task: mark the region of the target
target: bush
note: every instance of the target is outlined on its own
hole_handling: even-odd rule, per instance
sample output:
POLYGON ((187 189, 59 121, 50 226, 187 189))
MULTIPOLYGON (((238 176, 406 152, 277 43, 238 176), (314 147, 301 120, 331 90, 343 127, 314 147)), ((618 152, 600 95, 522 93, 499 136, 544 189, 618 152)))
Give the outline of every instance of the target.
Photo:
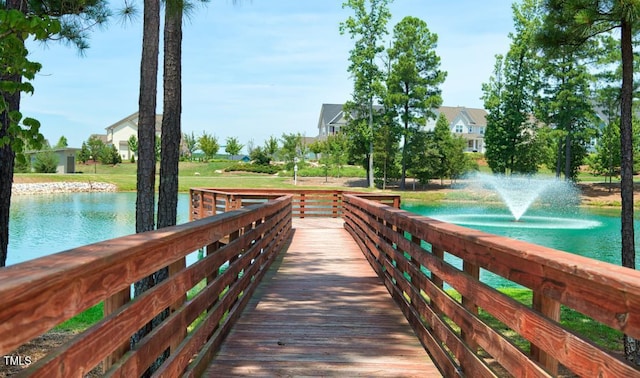
POLYGON ((256 173, 274 174, 279 172, 280 170, 278 167, 269 165, 259 165, 238 163, 230 166, 224 170, 228 172, 236 171, 240 171, 256 173))
POLYGON ((29 173, 31 170, 30 162, 28 158, 21 154, 17 155, 14 161, 14 172, 17 173, 29 173))
POLYGON ((58 162, 58 158, 53 151, 43 151, 36 154, 33 165, 35 172, 40 173, 56 173, 57 169, 58 162))

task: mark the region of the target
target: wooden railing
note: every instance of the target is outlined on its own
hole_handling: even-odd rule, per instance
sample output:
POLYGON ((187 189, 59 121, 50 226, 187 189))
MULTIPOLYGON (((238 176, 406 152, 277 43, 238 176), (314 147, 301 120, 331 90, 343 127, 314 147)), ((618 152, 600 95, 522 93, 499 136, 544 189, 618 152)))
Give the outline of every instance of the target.
POLYGON ((203 217, 218 214, 252 204, 264 202, 270 199, 276 198, 285 194, 293 195, 292 208, 293 217, 342 217, 342 199, 344 194, 354 194, 361 197, 387 204, 396 208, 400 208, 400 195, 394 195, 367 193, 337 190, 274 189, 227 189, 195 188, 190 190, 191 202, 192 209, 190 215, 191 219, 199 219, 203 217))
POLYGON ((29 366, 22 374, 46 377, 82 377, 102 361, 107 376, 139 377, 162 352, 170 348, 170 355, 157 371, 157 375, 173 377, 184 374, 199 376, 255 289, 267 268, 291 233, 291 196, 283 196, 267 203, 252 206, 182 225, 105 241, 0 269, 0 355, 12 356, 17 348, 73 316, 102 301, 107 313, 102 320, 59 348, 29 366), (170 267, 170 277, 135 299, 130 300, 130 285, 164 267, 170 267), (130 337, 167 307, 171 310, 169 317, 138 343, 133 349, 129 349, 130 337), (186 268, 184 261, 185 256, 202 248, 206 249, 205 257, 186 268), (198 292, 187 299, 187 292, 198 292), (221 239, 229 240, 228 244, 219 243, 221 239))
POLYGON ((598 322, 635 338, 640 339, 640 272, 606 263, 441 222, 345 194, 344 199, 345 226, 354 237, 413 327, 421 341, 446 377, 462 375, 477 377, 512 375, 517 377, 557 375, 560 364, 579 376, 620 377, 640 376, 640 371, 617 356, 597 346, 595 342, 573 332, 560 324, 560 305, 564 305, 598 322), (532 290, 533 304, 526 306, 479 281, 480 269, 489 271, 532 290), (507 333, 515 333, 530 342, 530 349, 519 347, 508 337, 507 333), (505 330, 494 329, 481 319, 487 314, 503 325, 505 330), (462 259, 462 266, 458 268, 444 259, 447 254, 462 259))

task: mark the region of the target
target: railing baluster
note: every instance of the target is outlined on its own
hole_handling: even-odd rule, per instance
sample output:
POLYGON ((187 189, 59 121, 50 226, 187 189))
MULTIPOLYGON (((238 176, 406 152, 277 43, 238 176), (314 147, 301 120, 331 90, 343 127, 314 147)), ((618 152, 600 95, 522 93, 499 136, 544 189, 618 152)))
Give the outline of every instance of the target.
MULTIPOLYGON (((463 263, 463 271, 473 278, 473 282, 479 282, 480 272, 479 266, 473 264, 465 260, 463 263)), ((473 333, 468 330, 461 329, 461 336, 470 348, 475 352, 477 352, 478 346, 476 342, 473 333)), ((462 304, 464 308, 465 308, 475 316, 478 317, 478 307, 475 302, 474 299, 467 296, 462 296, 462 304)))
MULTIPOLYGON (((110 315, 120 309, 120 308, 131 301, 131 290, 129 286, 121 291, 104 300, 104 307, 103 312, 105 317, 110 315)), ((103 368, 105 372, 118 361, 130 348, 130 342, 127 340, 121 344, 118 348, 114 350, 112 354, 106 357, 103 361, 103 368)))
MULTIPOLYGON (((543 294, 537 291, 533 291, 532 306, 533 308, 541 313, 546 317, 552 320, 559 322, 560 320, 560 304, 559 302, 549 298, 543 294)), ((557 376, 558 372, 558 360, 551 356, 541 348, 531 343, 530 349, 532 358, 537 361, 550 373, 554 376, 557 376)))

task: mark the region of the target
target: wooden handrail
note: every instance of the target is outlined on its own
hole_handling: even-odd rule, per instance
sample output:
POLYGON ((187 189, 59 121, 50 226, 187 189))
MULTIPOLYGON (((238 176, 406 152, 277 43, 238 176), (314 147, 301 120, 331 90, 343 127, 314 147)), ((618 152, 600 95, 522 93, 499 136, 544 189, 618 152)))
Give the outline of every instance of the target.
POLYGON ((302 218, 307 217, 332 217, 336 218, 342 216, 342 199, 344 194, 350 194, 387 204, 400 209, 400 195, 395 195, 368 193, 338 190, 283 189, 244 189, 226 188, 222 189, 214 188, 194 188, 190 190, 191 202, 191 209, 190 216, 192 220, 220 213, 244 206, 261 202, 287 194, 293 196, 292 208, 293 216, 302 218))
POLYGON ((145 233, 118 238, 78 248, 0 269, 0 354, 9 355, 18 347, 86 309, 102 301, 111 303, 110 314, 71 341, 36 362, 23 372, 27 375, 68 377, 84 375, 106 358, 110 361, 108 375, 139 376, 167 348, 172 348, 170 357, 160 368, 160 372, 172 376, 188 372, 196 374, 204 369, 211 355, 241 311, 269 265, 282 247, 291 230, 291 196, 282 196, 274 200, 185 224, 145 233), (133 283, 203 247, 207 249, 207 257, 173 274, 169 278, 131 301, 122 300, 122 292, 128 292, 133 283), (127 352, 120 350, 135 332, 166 308, 172 308, 171 315, 133 349, 127 352), (206 286, 189 301, 182 301, 187 292, 204 280, 206 286), (231 234, 238 235, 226 245, 219 240, 229 240, 231 234), (190 362, 194 353, 200 353, 198 361, 190 362), (221 266, 229 266, 221 273, 221 266), (120 301, 123 306, 112 305, 120 301))
POLYGON ((459 375, 494 376, 495 372, 484 359, 491 358, 514 376, 541 376, 556 375, 560 363, 578 375, 620 377, 640 376, 639 370, 581 336, 565 328, 558 322, 560 305, 564 305, 608 326, 640 339, 640 272, 603 262, 430 219, 350 195, 344 195, 345 226, 354 237, 400 307, 423 343, 446 376, 459 375), (532 308, 522 304, 479 281, 480 270, 486 270, 532 290, 534 299, 532 308), (531 355, 520 349, 498 331, 491 328, 478 317, 479 308, 531 342, 531 355), (463 267, 458 269, 443 258, 448 254, 462 259, 463 267), (443 288, 445 283, 463 297, 460 303, 443 288))

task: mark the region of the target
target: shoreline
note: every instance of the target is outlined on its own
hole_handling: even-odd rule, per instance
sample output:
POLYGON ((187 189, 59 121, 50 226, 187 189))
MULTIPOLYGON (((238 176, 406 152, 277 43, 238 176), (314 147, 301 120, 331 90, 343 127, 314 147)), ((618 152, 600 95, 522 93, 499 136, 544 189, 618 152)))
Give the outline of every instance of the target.
POLYGON ((38 183, 12 183, 12 195, 43 195, 50 194, 73 193, 98 192, 117 192, 118 190, 117 186, 113 184, 102 182, 42 182, 38 183))

